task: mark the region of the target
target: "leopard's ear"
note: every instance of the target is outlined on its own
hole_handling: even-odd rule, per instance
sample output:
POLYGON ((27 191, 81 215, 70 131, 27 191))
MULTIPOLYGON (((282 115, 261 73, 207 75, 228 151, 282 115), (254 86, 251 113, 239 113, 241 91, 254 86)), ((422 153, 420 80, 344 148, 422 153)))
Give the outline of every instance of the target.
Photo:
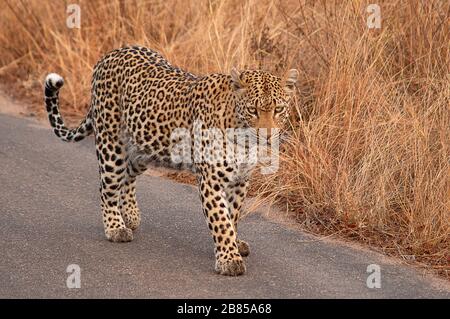
POLYGON ((295 85, 297 81, 299 73, 296 69, 291 69, 286 73, 285 78, 284 88, 285 90, 288 94, 292 94, 293 93, 295 89, 295 85))
POLYGON ((234 66, 231 70, 231 76, 233 83, 233 88, 237 91, 243 90, 244 88, 244 82, 242 81, 241 74, 234 66))

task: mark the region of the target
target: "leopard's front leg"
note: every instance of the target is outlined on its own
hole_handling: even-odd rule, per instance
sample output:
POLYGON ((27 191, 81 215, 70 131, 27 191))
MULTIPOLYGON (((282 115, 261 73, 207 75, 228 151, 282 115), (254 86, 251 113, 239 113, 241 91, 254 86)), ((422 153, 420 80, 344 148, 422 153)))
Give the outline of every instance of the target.
POLYGON ((246 270, 244 262, 238 250, 236 238, 236 234, 230 214, 229 206, 223 186, 217 179, 213 180, 209 175, 207 179, 203 176, 199 178, 199 185, 203 211, 214 241, 216 262, 215 267, 216 272, 223 275, 235 276, 244 274, 246 270))

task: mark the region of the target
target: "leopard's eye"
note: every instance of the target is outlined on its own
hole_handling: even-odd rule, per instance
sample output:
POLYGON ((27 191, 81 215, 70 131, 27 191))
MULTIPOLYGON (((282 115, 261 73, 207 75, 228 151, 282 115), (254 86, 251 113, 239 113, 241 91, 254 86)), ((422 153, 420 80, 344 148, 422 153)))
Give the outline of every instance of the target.
POLYGON ((275 106, 274 113, 277 114, 282 113, 284 111, 285 107, 283 106, 277 106, 276 108, 275 106))
POLYGON ((248 107, 247 109, 249 114, 256 116, 258 115, 257 108, 253 107, 248 107))

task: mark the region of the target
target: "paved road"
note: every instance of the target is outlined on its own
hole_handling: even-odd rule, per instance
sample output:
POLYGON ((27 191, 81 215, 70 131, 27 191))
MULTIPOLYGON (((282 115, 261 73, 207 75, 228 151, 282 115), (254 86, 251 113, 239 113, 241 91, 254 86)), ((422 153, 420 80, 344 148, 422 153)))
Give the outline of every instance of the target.
POLYGON ((142 225, 133 242, 121 244, 107 242, 104 237, 99 209, 98 174, 92 138, 77 144, 66 144, 58 140, 49 129, 29 120, 0 115, 0 297, 70 298, 103 297, 169 298, 339 298, 395 298, 450 297, 448 286, 445 282, 420 274, 413 268, 396 264, 377 254, 323 241, 312 241, 310 236, 268 220, 257 214, 250 215, 241 223, 240 234, 251 244, 252 254, 247 259, 247 275, 235 278, 218 276, 213 271, 214 260, 212 242, 200 210, 199 199, 195 188, 156 177, 144 176, 138 181, 138 195, 143 213, 142 225), (381 289, 369 289, 366 285, 366 269, 369 264, 379 264, 381 268, 381 289), (66 269, 69 264, 78 264, 81 268, 81 289, 66 288, 66 269))

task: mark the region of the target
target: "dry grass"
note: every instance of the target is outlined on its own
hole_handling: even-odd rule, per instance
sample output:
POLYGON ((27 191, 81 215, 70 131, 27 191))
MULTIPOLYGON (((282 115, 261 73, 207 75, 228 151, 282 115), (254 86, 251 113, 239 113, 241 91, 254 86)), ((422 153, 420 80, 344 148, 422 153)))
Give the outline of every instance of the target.
POLYGON ((279 173, 261 178, 256 175, 254 190, 262 197, 286 204, 306 229, 316 233, 336 233, 343 237, 363 241, 392 255, 406 256, 436 269, 448 276, 450 269, 450 106, 450 32, 449 28, 450 6, 449 1, 378 1, 382 11, 382 29, 367 29, 366 1, 276 1, 272 0, 224 1, 81 1, 81 29, 67 29, 66 24, 65 2, 61 1, 0 1, 2 8, 0 15, 0 79, 16 90, 17 95, 38 101, 35 110, 42 114, 42 80, 47 72, 54 71, 64 75, 67 84, 62 93, 64 115, 81 116, 89 103, 89 86, 92 67, 103 53, 127 43, 138 43, 158 50, 173 63, 195 73, 226 72, 234 65, 241 68, 261 68, 280 74, 290 67, 298 68, 301 75, 289 141, 284 148, 279 173))

